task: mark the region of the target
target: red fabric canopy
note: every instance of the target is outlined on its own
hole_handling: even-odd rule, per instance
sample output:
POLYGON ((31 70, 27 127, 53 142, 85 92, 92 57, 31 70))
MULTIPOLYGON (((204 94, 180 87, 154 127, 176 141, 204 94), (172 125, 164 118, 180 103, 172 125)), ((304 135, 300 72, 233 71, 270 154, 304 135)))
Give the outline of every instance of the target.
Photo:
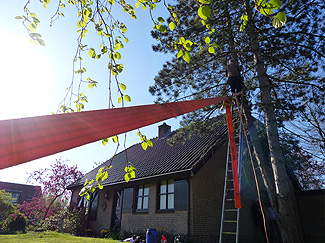
POLYGON ((76 113, 69 113, 45 116, 0 121, 0 169, 13 166, 43 157, 106 138, 159 122, 174 117, 226 100, 229 97, 218 97, 212 98, 197 100, 160 104, 147 105, 94 111, 88 111, 76 113))

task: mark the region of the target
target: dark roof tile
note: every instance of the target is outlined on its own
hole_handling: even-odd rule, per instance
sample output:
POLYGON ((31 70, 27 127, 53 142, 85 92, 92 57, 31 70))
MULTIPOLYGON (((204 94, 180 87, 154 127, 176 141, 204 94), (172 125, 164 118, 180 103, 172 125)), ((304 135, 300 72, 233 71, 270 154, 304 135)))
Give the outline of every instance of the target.
MULTIPOLYGON (((127 160, 133 164, 136 169, 136 179, 144 179, 153 176, 158 176, 170 173, 175 173, 188 170, 190 172, 193 168, 197 168, 200 161, 212 148, 221 146, 227 137, 227 128, 223 122, 220 122, 223 117, 216 119, 219 121, 213 133, 201 136, 194 136, 183 144, 181 143, 172 146, 167 143, 168 137, 150 139, 153 143, 153 147, 148 147, 146 151, 142 149, 141 144, 136 144, 121 152, 116 155, 111 163, 112 167, 109 171, 109 176, 103 183, 103 185, 110 185, 118 183, 124 183, 124 177, 125 173, 124 169, 127 164, 127 160)), ((88 173, 83 177, 68 187, 71 188, 82 185, 87 178, 89 181, 96 178, 96 175, 99 168, 103 167, 103 164, 88 173)), ((105 163, 110 164, 110 159, 105 163)))

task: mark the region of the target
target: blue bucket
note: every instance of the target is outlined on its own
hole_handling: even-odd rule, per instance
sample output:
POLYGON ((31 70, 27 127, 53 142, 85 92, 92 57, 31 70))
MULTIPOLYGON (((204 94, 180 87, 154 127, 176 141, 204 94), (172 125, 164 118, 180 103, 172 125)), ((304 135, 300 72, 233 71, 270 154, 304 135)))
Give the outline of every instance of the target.
POLYGON ((158 237, 156 229, 147 229, 146 236, 146 243, 157 243, 157 239, 158 237))

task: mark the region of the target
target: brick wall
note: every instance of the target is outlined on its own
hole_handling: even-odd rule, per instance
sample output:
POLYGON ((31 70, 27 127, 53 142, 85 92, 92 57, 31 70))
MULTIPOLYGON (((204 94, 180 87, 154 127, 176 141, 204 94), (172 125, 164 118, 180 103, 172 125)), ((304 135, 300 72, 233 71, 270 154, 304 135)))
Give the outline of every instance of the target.
POLYGON ((103 188, 105 189, 99 191, 99 199, 97 215, 96 220, 91 220, 90 219, 88 228, 91 228, 96 235, 100 235, 101 230, 105 230, 110 229, 111 224, 112 208, 113 200, 114 196, 113 194, 114 190, 108 190, 107 188, 103 188), (107 193, 109 199, 105 199, 105 193, 107 193))
POLYGON ((188 216, 187 210, 176 211, 169 213, 164 213, 156 212, 157 183, 155 182, 150 183, 149 196, 149 206, 148 213, 122 213, 122 230, 129 232, 145 232, 147 228, 159 228, 159 231, 163 231, 173 235, 180 234, 186 235, 188 233, 187 214, 188 216))
POLYGON ((226 145, 216 152, 197 173, 196 175, 190 178, 190 235, 194 242, 213 242, 216 240, 219 233, 221 212, 222 207, 223 189, 225 169, 226 153, 226 145))

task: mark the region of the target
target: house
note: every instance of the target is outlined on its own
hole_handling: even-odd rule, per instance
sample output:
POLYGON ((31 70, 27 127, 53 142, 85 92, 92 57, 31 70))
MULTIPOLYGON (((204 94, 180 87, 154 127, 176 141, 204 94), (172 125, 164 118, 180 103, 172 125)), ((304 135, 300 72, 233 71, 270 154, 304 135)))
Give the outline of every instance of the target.
MULTIPOLYGON (((222 209, 228 142, 228 133, 224 117, 219 117, 215 122, 214 132, 201 136, 194 136, 185 142, 170 146, 167 141, 173 134, 171 127, 166 124, 160 125, 158 129, 158 137, 151 139, 153 146, 144 151, 141 144, 136 144, 117 154, 113 159, 106 162, 112 166, 108 177, 103 183, 104 188, 93 193, 88 204, 88 227, 99 235, 102 230, 120 231, 126 234, 143 232, 148 228, 156 228, 159 233, 170 236, 181 235, 193 242, 218 242, 222 209), (136 169, 136 178, 132 179, 127 183, 124 179, 126 162, 131 162, 136 169)), ((239 232, 239 242, 263 242, 263 234, 260 226, 255 223, 252 208, 256 201, 257 197, 250 161, 244 159, 240 170, 242 175, 240 178, 242 207, 240 211, 239 232)), ((102 165, 91 171, 67 188, 72 190, 71 207, 76 208, 84 204, 83 198, 78 195, 86 180, 95 180, 97 172, 102 165)))
POLYGON ((13 204, 21 204, 25 201, 31 201, 33 197, 35 197, 40 190, 41 190, 40 186, 29 185, 23 184, 12 183, 6 182, 1 182, 0 180, 0 190, 5 190, 6 192, 11 194, 13 204))

